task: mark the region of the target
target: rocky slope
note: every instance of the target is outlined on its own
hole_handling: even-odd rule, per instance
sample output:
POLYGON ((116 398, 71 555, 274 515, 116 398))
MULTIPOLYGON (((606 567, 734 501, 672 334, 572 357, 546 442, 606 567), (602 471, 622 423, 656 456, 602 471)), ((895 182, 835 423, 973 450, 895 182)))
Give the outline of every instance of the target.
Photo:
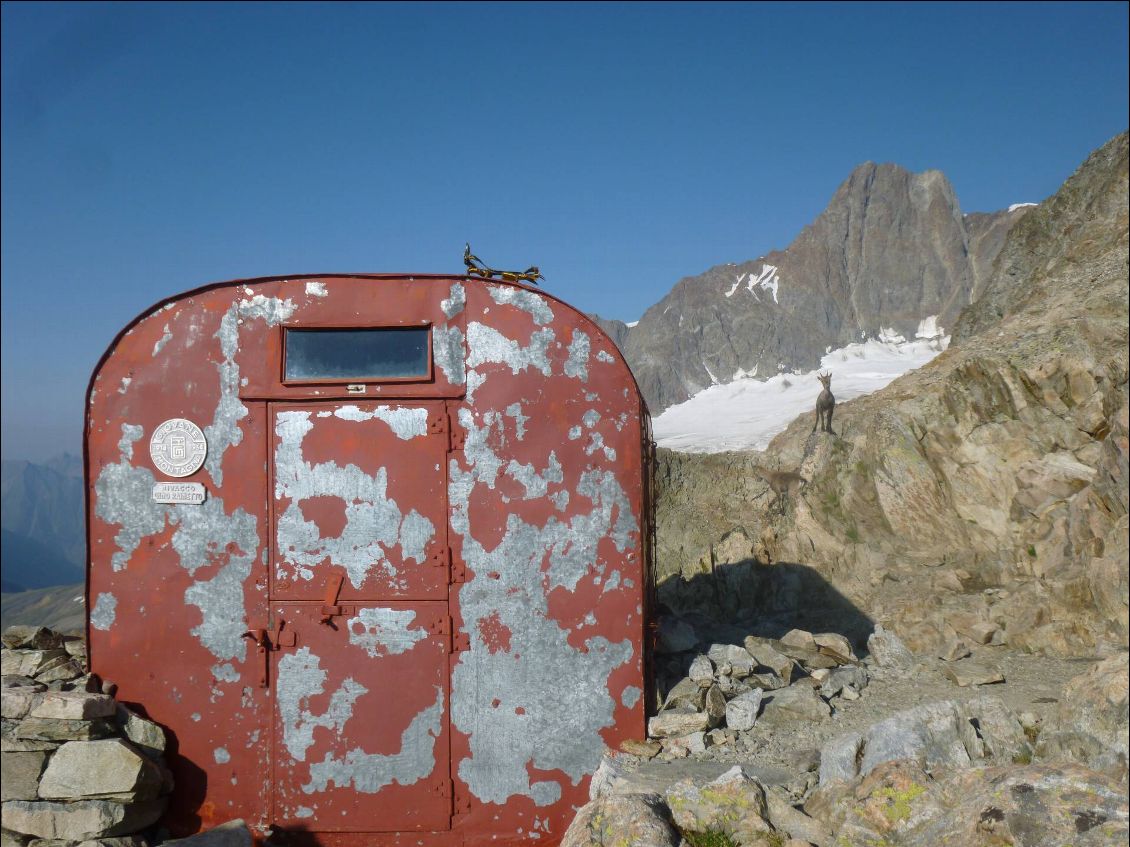
POLYGON ((828 349, 841 347, 889 328, 912 339, 923 317, 936 316, 941 326, 950 327, 972 295, 986 284, 988 272, 1009 228, 1030 210, 1026 206, 1009 211, 963 216, 950 183, 938 170, 915 174, 893 164, 863 163, 839 188, 822 214, 787 248, 749 262, 716 266, 702 275, 683 279, 630 329, 620 322, 602 322, 623 350, 655 415, 714 383, 728 381, 740 374, 769 377, 783 370, 810 370, 828 349))
POLYGON ((971 638, 978 624, 996 626, 1010 646, 1072 655, 1104 653, 1127 646, 1128 406, 1127 138, 1123 133, 1092 155, 1052 198, 1029 212, 1009 233, 983 295, 957 322, 957 341, 946 353, 880 392, 836 408, 835 435, 812 434, 808 417, 796 421, 761 454, 660 455, 659 568, 691 577, 663 587, 668 604, 700 602, 706 594, 746 597, 735 604, 788 614, 790 602, 810 615, 855 613, 857 620, 884 622, 916 649, 931 649, 955 638, 971 638), (799 471, 808 484, 780 510, 768 507, 773 496, 752 471, 756 466, 799 471), (769 596, 787 583, 792 596, 820 598, 809 604, 769 596), (719 589, 719 579, 740 590, 719 589))

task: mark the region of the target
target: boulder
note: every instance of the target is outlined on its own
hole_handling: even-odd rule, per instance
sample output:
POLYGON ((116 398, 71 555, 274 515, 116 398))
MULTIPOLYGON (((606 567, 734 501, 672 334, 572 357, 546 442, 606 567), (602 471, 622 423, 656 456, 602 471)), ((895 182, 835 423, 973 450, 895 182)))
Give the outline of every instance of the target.
POLYGON ((773 725, 799 720, 819 721, 831 715, 831 709, 810 685, 801 682, 785 688, 770 692, 765 695, 762 719, 768 724, 773 725))
POLYGON ((562 838, 561 847, 604 847, 608 845, 632 845, 636 847, 678 847, 681 838, 671 824, 669 814, 659 796, 635 794, 600 797, 581 807, 562 838))
POLYGON ((869 678, 868 673, 863 667, 847 665, 830 671, 821 683, 819 690, 821 696, 828 699, 841 694, 846 688, 851 689, 852 695, 844 695, 848 699, 857 699, 858 693, 868 686, 869 678))
POLYGON ((944 669, 945 675, 960 687, 985 685, 1004 682, 1005 678, 1003 674, 999 669, 980 662, 966 659, 948 664, 944 669))
POLYGON ((1128 695, 1128 673, 1130 662, 1126 653, 1119 653, 1096 664, 1087 671, 1075 677, 1065 686, 1058 709, 1039 738, 1041 755, 1049 755, 1057 750, 1059 756, 1082 763, 1108 774, 1118 775, 1125 782, 1128 757, 1128 735, 1130 731, 1130 699, 1128 695))
POLYGON ((710 647, 707 656, 713 661, 715 665, 720 667, 724 664, 730 666, 730 674, 740 678, 746 677, 753 671, 754 661, 749 652, 742 647, 726 644, 715 644, 710 647))
POLYGON ((83 667, 77 662, 70 658, 62 659, 62 658, 51 663, 39 671, 36 675, 36 680, 45 683, 55 683, 68 682, 84 676, 85 672, 83 667))
POLYGON ((682 707, 690 708, 696 710, 701 709, 704 703, 705 691, 693 680, 685 676, 669 691, 663 705, 663 709, 682 707))
POLYGON ((763 694, 762 689, 754 689, 749 692, 738 696, 726 704, 725 715, 727 728, 738 731, 747 731, 755 725, 762 704, 763 694))
POLYGON ((58 648, 64 645, 64 637, 60 634, 44 627, 39 626, 17 625, 6 628, 0 638, 5 647, 14 650, 45 650, 58 648))
POLYGON ((650 759, 655 757, 659 753, 662 748, 661 744, 655 741, 645 740, 628 739, 620 744, 620 750, 630 755, 645 759, 650 759))
POLYGON ((818 651, 844 663, 857 661, 850 642, 846 637, 837 633, 821 633, 813 636, 818 651))
POLYGON ((0 690, 0 714, 4 718, 15 720, 23 719, 43 698, 43 686, 36 687, 30 685, 17 687, 5 687, 0 690))
POLYGON ((34 677, 50 663, 68 655, 64 649, 48 649, 46 650, 4 650, 0 659, 0 671, 5 675, 17 675, 29 677, 34 677))
POLYGON ((15 752, 5 751, 0 759, 0 772, 3 776, 0 780, 0 797, 3 801, 16 800, 38 800, 38 783, 50 752, 49 750, 15 752))
POLYGON ((875 629, 867 639, 867 649, 875 665, 885 668, 905 669, 914 664, 914 657, 911 652, 896 634, 886 629, 880 624, 876 624, 875 629))
POLYGON ((713 684, 714 672, 714 668, 710 659, 706 656, 700 655, 693 660, 688 671, 688 677, 701 687, 706 688, 713 684))
POLYGON ((710 719, 711 728, 715 727, 722 723, 727 713, 727 701, 721 689, 718 685, 714 685, 706 691, 704 706, 704 711, 710 719))
POLYGON ((159 756, 163 753, 166 747, 166 738, 164 730, 157 724, 140 716, 120 703, 116 707, 115 719, 118 726, 126 737, 135 745, 152 758, 159 756))
POLYGON ((237 819, 220 825, 209 830, 186 838, 163 841, 161 847, 252 847, 253 841, 252 835, 244 820, 237 819))
POLYGON ((157 797, 162 789, 162 773, 155 763, 126 741, 117 738, 94 741, 77 741, 65 744, 56 751, 40 780, 39 796, 44 799, 65 799, 111 797, 130 801, 147 800, 157 797))
POLYGON ((818 647, 816 640, 812 634, 806 631, 797 629, 792 629, 779 639, 781 644, 787 647, 815 651, 818 647))
POLYGON ((776 649, 766 640, 750 636, 745 639, 744 647, 760 668, 766 668, 782 680, 786 686, 792 681, 792 674, 794 663, 793 659, 776 649))
POLYGON ((954 662, 971 656, 971 650, 967 643, 961 638, 953 638, 942 649, 938 651, 938 657, 947 662, 954 662))
POLYGON ((818 847, 833 847, 830 833, 824 824, 808 815, 803 811, 793 806, 791 801, 780 788, 771 787, 766 792, 769 821, 778 833, 786 833, 789 837, 804 845, 814 844, 818 847))
POLYGON ((982 760, 994 760, 1003 763, 1027 760, 1032 754, 1030 743, 1017 717, 996 697, 982 696, 965 703, 949 701, 927 704, 899 712, 863 731, 841 735, 826 744, 821 753, 820 785, 849 780, 866 775, 887 761, 910 761, 927 773, 946 768, 965 767, 982 760))
POLYGON ((700 833, 715 832, 725 834, 741 845, 768 845, 774 833, 769 820, 765 788, 759 781, 746 775, 740 767, 736 766, 705 785, 697 785, 693 779, 684 779, 667 788, 665 798, 675 823, 681 830, 700 833))
POLYGON ((8 801, 3 803, 2 821, 4 829, 18 833, 42 838, 75 841, 128 834, 143 829, 156 821, 165 809, 165 799, 125 804, 108 800, 82 800, 65 803, 45 801, 8 801))
POLYGON ((22 740, 67 741, 81 740, 85 741, 113 737, 117 731, 115 726, 106 719, 86 720, 62 720, 28 717, 17 724, 13 733, 14 737, 22 740))
POLYGON ((36 707, 29 712, 29 717, 58 720, 91 720, 115 715, 117 706, 113 698, 103 695, 76 691, 74 692, 46 692, 36 707))
POLYGON ((664 711, 651 718, 648 723, 648 733, 651 738, 681 737, 693 732, 710 730, 710 717, 704 713, 682 708, 678 708, 664 711))
POLYGON ((1065 845, 1121 845, 1128 842, 1128 811, 1125 789, 1112 779, 1078 765, 1062 764, 978 768, 956 773, 931 788, 913 805, 897 842, 901 847, 934 847, 939 844, 1000 845, 1023 845, 1027 847, 1061 847, 1065 845))

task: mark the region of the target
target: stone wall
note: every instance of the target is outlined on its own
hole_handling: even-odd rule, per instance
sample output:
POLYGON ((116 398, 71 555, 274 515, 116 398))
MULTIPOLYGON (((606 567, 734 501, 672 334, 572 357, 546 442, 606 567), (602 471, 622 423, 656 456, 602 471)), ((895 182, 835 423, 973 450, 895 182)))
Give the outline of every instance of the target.
POLYGON ((162 728, 128 709, 114 699, 114 686, 87 672, 85 644, 81 639, 38 627, 17 626, 4 631, 2 658, 2 844, 35 847, 145 847, 153 842, 141 833, 153 825, 164 811, 173 778, 162 757, 166 741, 162 728))

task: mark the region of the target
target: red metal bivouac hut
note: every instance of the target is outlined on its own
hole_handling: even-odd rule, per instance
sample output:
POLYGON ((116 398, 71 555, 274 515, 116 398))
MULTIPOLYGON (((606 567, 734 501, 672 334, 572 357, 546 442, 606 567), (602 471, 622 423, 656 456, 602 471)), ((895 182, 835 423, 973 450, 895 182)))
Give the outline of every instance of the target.
POLYGON ((86 426, 89 555, 87 632, 92 670, 119 686, 118 696, 167 728, 176 788, 163 824, 178 835, 241 817, 271 843, 460 845, 557 843, 586 793, 603 748, 644 734, 648 679, 645 633, 650 589, 650 427, 646 407, 620 351, 589 318, 547 293, 523 285, 453 276, 329 275, 214 284, 168 300, 133 321, 110 346, 90 381, 86 426))

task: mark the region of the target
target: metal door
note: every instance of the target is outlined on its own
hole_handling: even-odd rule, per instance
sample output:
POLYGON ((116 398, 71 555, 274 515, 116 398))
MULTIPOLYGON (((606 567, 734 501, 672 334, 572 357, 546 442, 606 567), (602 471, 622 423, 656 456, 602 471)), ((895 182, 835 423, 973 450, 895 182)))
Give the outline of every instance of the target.
POLYGON ((437 831, 450 828, 449 692, 451 639, 446 481, 447 421, 444 403, 333 402, 306 405, 272 404, 272 548, 271 631, 261 635, 261 647, 269 657, 273 702, 273 821, 278 827, 323 832, 437 831))

